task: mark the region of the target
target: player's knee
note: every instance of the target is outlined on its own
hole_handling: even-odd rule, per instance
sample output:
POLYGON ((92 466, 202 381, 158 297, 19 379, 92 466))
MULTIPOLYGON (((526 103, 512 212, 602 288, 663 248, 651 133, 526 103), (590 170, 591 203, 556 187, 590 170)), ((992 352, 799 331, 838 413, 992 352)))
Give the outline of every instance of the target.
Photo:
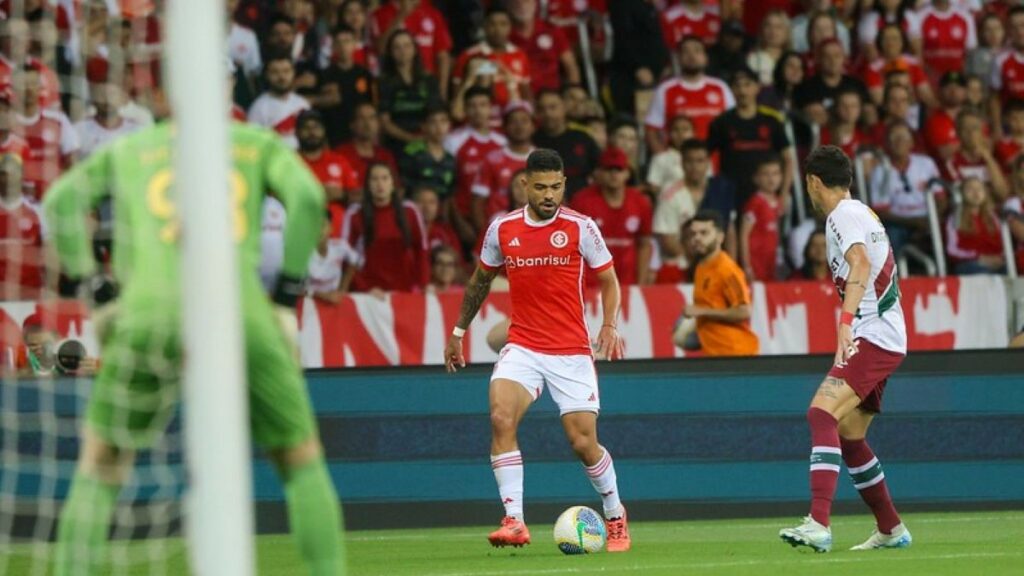
POLYGON ((123 450, 105 441, 93 433, 87 431, 84 435, 78 465, 81 472, 99 480, 104 483, 114 485, 120 485, 125 483, 131 471, 134 461, 134 452, 129 450, 123 450))
POLYGON ((290 471, 301 467, 312 462, 321 457, 322 453, 322 447, 318 439, 314 437, 290 447, 272 450, 269 455, 279 471, 286 477, 290 471))
POLYGON ((492 409, 490 417, 492 429, 496 435, 501 435, 514 433, 516 426, 516 421, 514 416, 510 410, 498 408, 492 409))
POLYGON ((597 441, 596 436, 586 433, 577 432, 569 436, 569 442, 572 449, 576 455, 582 458, 586 458, 591 455, 600 450, 597 441))

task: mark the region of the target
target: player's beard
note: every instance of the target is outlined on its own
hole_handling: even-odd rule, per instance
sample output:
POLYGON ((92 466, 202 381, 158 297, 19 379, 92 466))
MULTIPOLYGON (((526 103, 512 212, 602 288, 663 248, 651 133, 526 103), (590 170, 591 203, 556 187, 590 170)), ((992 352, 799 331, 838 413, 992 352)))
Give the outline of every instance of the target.
POLYGON ((300 151, 305 152, 314 152, 321 149, 324 144, 324 139, 299 139, 299 147, 300 151))
POLYGON ((542 220, 547 220, 553 217, 556 213, 560 204, 552 201, 551 206, 545 207, 545 202, 536 203, 529 201, 529 206, 538 217, 542 220))

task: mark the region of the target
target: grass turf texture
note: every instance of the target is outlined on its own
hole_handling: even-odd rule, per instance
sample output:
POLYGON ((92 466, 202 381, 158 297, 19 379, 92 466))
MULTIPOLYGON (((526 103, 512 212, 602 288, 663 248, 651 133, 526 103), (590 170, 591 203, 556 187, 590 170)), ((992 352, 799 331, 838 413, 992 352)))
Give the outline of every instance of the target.
MULTIPOLYGON (((821 576, 879 574, 921 575, 926 576, 961 574, 1007 575, 1024 573, 1024 512, 913 513, 903 517, 915 539, 910 549, 851 552, 846 549, 867 539, 874 525, 870 516, 838 516, 833 519, 834 552, 819 555, 807 548, 792 548, 777 537, 778 529, 799 523, 799 518, 673 522, 632 522, 633 550, 623 554, 563 556, 553 543, 550 523, 530 523, 533 544, 522 549, 492 549, 485 539, 492 527, 353 532, 348 534, 349 574, 355 576, 515 576, 571 574, 634 574, 647 576, 689 574, 729 575, 802 574, 821 576)), ((302 574, 296 548, 289 536, 262 536, 257 540, 259 575, 267 576, 302 574)), ((7 566, 9 574, 33 574, 31 556, 17 554, 7 566)), ((186 574, 184 558, 179 549, 164 567, 168 575, 186 574)), ((150 570, 142 565, 123 574, 151 574, 150 570)), ((169 545, 177 549, 181 544, 175 540, 169 545)))

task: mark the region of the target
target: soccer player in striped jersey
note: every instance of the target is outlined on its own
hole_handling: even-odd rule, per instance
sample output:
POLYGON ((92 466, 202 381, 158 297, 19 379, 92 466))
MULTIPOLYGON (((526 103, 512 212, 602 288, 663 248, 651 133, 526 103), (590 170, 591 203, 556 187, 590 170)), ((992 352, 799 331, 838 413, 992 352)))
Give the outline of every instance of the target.
POLYGON ((862 498, 875 515, 877 527, 868 540, 852 549, 903 548, 911 544, 911 535, 899 518, 887 488, 881 466, 864 437, 875 415, 880 412, 883 393, 888 378, 902 362, 906 353, 906 331, 893 252, 885 230, 878 217, 871 209, 850 196, 852 169, 848 157, 837 146, 823 146, 810 153, 805 168, 807 189, 815 208, 825 215, 828 259, 834 283, 843 302, 838 331, 838 345, 833 366, 813 397, 807 416, 811 431, 810 481, 812 497, 810 513, 799 526, 780 530, 780 538, 794 546, 808 546, 818 552, 828 552, 833 545, 829 518, 842 460, 862 498))

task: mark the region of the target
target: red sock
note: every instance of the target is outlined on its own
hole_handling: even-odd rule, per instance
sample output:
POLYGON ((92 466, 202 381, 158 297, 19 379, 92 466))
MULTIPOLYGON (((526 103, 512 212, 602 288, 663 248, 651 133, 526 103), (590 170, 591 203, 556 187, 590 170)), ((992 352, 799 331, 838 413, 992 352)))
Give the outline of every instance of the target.
POLYGON ((900 518, 894 506, 885 481, 881 465, 865 439, 851 440, 841 438, 841 445, 843 458, 854 484, 863 500, 871 509, 876 519, 876 523, 879 531, 885 534, 890 534, 893 528, 900 524, 900 518))
POLYGON ((837 484, 842 454, 837 421, 830 413, 812 406, 807 413, 807 419, 811 429, 812 448, 810 460, 810 482, 812 497, 810 516, 816 521, 826 527, 830 525, 830 511, 837 484))

